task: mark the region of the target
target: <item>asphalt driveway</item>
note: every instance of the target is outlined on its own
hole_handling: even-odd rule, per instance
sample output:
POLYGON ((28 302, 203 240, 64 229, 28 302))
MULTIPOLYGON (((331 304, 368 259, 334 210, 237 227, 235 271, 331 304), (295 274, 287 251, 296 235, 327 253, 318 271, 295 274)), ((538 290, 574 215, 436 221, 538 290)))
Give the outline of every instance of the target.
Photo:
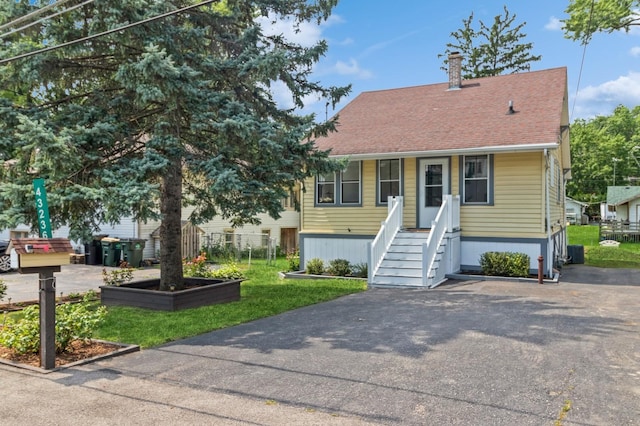
POLYGON ((637 273, 619 278, 618 283, 574 282, 572 276, 592 273, 579 264, 566 269, 559 285, 488 281, 450 283, 433 290, 376 289, 136 353, 46 374, 0 366, 0 424, 278 424, 553 425, 556 420, 565 425, 632 425, 640 422, 640 278, 637 273))

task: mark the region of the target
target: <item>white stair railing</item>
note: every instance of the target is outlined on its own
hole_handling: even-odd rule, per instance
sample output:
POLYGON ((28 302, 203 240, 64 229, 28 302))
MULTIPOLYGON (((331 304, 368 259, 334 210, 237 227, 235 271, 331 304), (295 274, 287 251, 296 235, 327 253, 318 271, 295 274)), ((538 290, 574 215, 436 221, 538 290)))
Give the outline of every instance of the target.
POLYGON ((423 244, 423 285, 427 286, 432 281, 441 281, 446 273, 441 267, 437 277, 431 277, 438 254, 438 250, 441 245, 446 233, 460 228, 460 196, 445 195, 441 206, 435 219, 432 223, 427 242, 423 244))
POLYGON ((403 210, 403 197, 388 197, 388 215, 385 221, 381 222, 381 227, 373 242, 370 244, 368 265, 369 273, 368 283, 372 283, 375 275, 380 266, 387 251, 397 233, 402 226, 403 210))

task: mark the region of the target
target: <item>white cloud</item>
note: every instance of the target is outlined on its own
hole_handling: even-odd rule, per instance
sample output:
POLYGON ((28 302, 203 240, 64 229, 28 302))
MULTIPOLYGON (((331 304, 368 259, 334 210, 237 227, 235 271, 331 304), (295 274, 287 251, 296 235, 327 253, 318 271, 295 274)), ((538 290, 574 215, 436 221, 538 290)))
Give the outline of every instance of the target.
POLYGON ((545 26, 544 28, 547 30, 552 31, 557 31, 562 30, 562 23, 559 18, 554 17, 556 16, 551 16, 548 22, 545 26))
POLYGON ((583 118, 588 119, 600 115, 611 115, 616 107, 620 105, 624 105, 630 108, 640 105, 640 72, 630 72, 625 76, 620 76, 615 80, 609 81, 597 86, 588 86, 578 92, 572 118, 583 118))
POLYGON ((259 16, 256 20, 261 26, 265 35, 282 35, 288 40, 299 44, 305 47, 309 47, 314 45, 322 39, 322 33, 324 29, 332 25, 343 22, 342 18, 337 15, 331 15, 328 20, 317 25, 315 21, 298 23, 297 26, 294 20, 290 17, 280 17, 273 15, 267 17, 259 16))
POLYGON ((355 59, 351 59, 347 62, 337 61, 333 67, 333 71, 340 75, 350 75, 355 76, 361 79, 366 79, 372 77, 372 73, 369 71, 361 68, 357 61, 355 59))
POLYGON ((629 52, 631 56, 636 56, 634 57, 640 56, 640 46, 635 46, 637 47, 632 47, 629 52))

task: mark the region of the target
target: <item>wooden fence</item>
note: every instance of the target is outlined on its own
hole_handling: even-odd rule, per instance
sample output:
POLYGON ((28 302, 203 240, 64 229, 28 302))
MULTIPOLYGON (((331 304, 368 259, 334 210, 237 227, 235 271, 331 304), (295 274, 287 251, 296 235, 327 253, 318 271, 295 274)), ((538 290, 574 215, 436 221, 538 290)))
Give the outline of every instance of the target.
POLYGON ((599 226, 599 241, 612 240, 620 242, 640 242, 640 222, 616 221, 602 221, 599 226))

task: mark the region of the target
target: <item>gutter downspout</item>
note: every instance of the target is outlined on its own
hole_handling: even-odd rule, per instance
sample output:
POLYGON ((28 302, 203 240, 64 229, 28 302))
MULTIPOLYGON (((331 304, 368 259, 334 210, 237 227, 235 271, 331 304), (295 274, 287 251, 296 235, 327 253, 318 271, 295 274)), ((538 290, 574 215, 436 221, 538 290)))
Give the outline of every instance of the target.
POLYGON ((549 151, 545 147, 544 151, 545 165, 545 193, 546 215, 547 248, 547 253, 546 257, 547 263, 549 269, 548 276, 549 278, 553 278, 553 271, 552 248, 551 225, 550 203, 549 194, 549 181, 550 177, 549 172, 550 172, 549 161, 549 151))

